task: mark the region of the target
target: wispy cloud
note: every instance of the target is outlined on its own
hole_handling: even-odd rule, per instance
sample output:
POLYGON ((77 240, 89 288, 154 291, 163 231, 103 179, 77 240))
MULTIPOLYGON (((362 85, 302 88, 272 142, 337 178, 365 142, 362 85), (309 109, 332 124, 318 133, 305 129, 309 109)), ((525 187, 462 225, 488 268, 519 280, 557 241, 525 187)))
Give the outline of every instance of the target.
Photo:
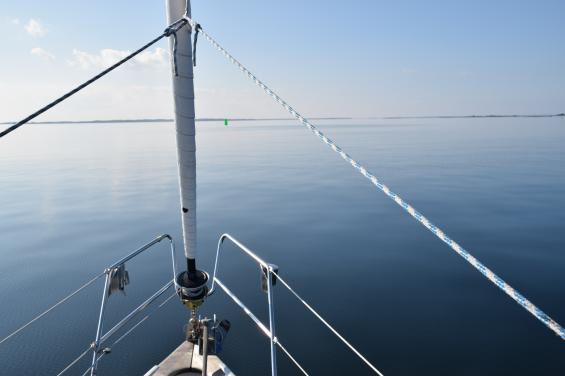
POLYGON ((20 23, 20 22, 19 18, 15 18, 11 20, 11 23, 14 25, 19 25, 20 23))
POLYGON ((30 19, 26 25, 24 27, 28 34, 32 36, 33 37, 42 37, 46 35, 48 30, 37 20, 35 19, 30 19))
MULTIPOLYGON (((68 61, 69 65, 83 69, 100 68, 107 68, 132 52, 125 50, 103 49, 94 54, 76 49, 74 49, 72 53, 72 59, 68 61)), ((153 51, 149 50, 143 52, 135 57, 132 61, 134 66, 142 67, 157 68, 167 66, 168 52, 162 48, 158 47, 153 51)))
POLYGON ((145 51, 140 54, 135 58, 137 62, 141 65, 150 66, 166 66, 168 59, 169 55, 167 51, 162 48, 158 47, 153 51, 149 50, 145 51))
POLYGON ((55 60, 55 56, 51 53, 39 47, 34 47, 36 48, 31 49, 30 53, 35 56, 40 58, 45 61, 53 61, 55 60))

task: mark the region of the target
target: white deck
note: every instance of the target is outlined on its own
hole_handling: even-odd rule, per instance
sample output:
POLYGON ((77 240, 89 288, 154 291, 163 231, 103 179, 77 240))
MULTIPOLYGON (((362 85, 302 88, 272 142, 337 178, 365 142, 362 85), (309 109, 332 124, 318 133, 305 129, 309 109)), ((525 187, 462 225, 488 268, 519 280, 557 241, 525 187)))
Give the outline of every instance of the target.
MULTIPOLYGON (((199 354, 199 348, 189 342, 185 341, 158 365, 154 367, 145 374, 145 376, 182 376, 201 375, 202 358, 199 354), (185 372, 178 372, 184 368, 185 372)), ((220 358, 214 355, 208 356, 207 371, 207 376, 235 376, 235 374, 222 362, 220 358)))

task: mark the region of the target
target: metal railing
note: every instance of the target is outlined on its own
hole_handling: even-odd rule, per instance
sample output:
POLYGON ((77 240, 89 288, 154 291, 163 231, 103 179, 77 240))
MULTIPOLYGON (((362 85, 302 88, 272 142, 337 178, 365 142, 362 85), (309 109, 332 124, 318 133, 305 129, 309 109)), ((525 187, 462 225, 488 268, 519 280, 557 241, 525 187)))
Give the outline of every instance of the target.
POLYGON ((103 345, 106 341, 110 337, 142 311, 146 308, 172 286, 175 284, 176 271, 175 254, 175 248, 173 240, 169 234, 164 234, 159 236, 152 241, 142 246, 116 262, 104 270, 105 275, 106 274, 96 333, 95 340, 91 346, 93 353, 91 366, 89 368, 91 376, 96 374, 99 359, 107 352, 103 349, 103 345), (173 278, 148 298, 105 333, 103 333, 104 320, 105 310, 109 294, 108 290, 110 286, 112 270, 122 267, 128 261, 132 259, 165 239, 169 240, 172 262, 173 278))
MULTIPOLYGON (((110 265, 99 275, 11 334, 1 341, 7 340, 91 284, 99 278, 105 277, 104 287, 94 342, 60 372, 58 376, 62 375, 75 365, 92 350, 92 362, 82 375, 96 375, 99 360, 111 350, 104 347, 106 341, 166 292, 171 286, 175 286, 175 292, 159 305, 157 309, 163 306, 173 297, 177 295, 175 251, 174 241, 169 234, 163 234, 110 265), (107 304, 113 271, 124 266, 127 262, 165 239, 169 241, 171 251, 173 279, 169 281, 107 331, 103 331, 104 325, 105 311, 107 304)), ((218 241, 211 288, 208 295, 214 294, 217 285, 235 302, 270 340, 271 376, 277 376, 277 357, 276 348, 278 347, 304 375, 309 375, 306 371, 280 341, 276 334, 275 325, 275 313, 273 287, 277 280, 281 282, 290 293, 294 296, 376 374, 382 376, 381 372, 374 366, 316 311, 277 273, 278 269, 275 265, 266 262, 229 234, 223 234, 218 241), (240 250, 256 262, 260 267, 267 299, 269 316, 269 324, 268 328, 217 276, 218 272, 220 253, 226 239, 230 240, 240 250)), ((117 340, 110 344, 111 347, 116 344, 129 334, 152 314, 148 313, 145 317, 138 322, 117 340)))
POLYGON ((226 233, 220 236, 217 247, 211 288, 209 294, 210 296, 215 290, 217 285, 247 314, 258 327, 270 340, 271 366, 271 376, 277 376, 276 347, 279 347, 285 354, 304 375, 309 375, 306 371, 283 345, 276 335, 275 326, 275 317, 273 287, 275 281, 280 280, 287 290, 294 296, 321 322, 376 374, 382 376, 384 375, 372 364, 367 359, 316 311, 301 297, 290 286, 277 272, 278 268, 274 265, 263 260, 232 236, 226 233), (247 255, 259 265, 266 281, 266 287, 269 316, 269 327, 266 326, 217 276, 220 253, 223 244, 226 239, 230 240, 241 251, 247 255))
MULTIPOLYGON (((91 351, 93 351, 92 363, 85 371, 83 375, 90 373, 92 375, 96 374, 98 362, 103 355, 108 353, 107 349, 102 350, 102 346, 109 338, 157 299, 171 286, 175 285, 175 292, 159 305, 157 309, 165 305, 172 297, 177 295, 176 273, 175 250, 174 242, 171 236, 167 234, 163 234, 146 244, 135 250, 106 268, 103 272, 97 275, 47 309, 0 340, 0 346, 60 306, 65 303, 101 278, 105 277, 104 287, 97 326, 95 341, 90 344, 86 349, 57 374, 57 376, 63 375, 83 358, 91 351), (125 263, 165 239, 169 241, 172 259, 173 279, 169 281, 136 308, 128 314, 109 330, 103 334, 104 318, 105 309, 109 293, 109 289, 112 276, 112 271, 124 267, 125 263)), ((119 338, 110 345, 115 345, 128 335, 143 322, 154 312, 148 314, 119 338)))

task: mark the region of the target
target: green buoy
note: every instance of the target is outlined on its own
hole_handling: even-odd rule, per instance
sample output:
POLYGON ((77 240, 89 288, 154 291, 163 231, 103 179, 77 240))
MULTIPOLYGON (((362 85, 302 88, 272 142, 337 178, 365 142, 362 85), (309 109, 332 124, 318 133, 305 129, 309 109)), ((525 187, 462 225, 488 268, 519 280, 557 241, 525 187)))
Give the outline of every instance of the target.
POLYGON ((228 126, 228 119, 224 119, 224 125, 227 126, 228 126))

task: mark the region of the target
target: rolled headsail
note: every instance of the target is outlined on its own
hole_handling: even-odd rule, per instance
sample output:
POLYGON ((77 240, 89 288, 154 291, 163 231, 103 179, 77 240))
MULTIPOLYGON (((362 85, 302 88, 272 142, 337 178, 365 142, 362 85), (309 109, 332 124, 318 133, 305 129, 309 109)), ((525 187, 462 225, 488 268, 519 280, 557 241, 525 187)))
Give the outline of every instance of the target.
MULTIPOLYGON (((194 90, 192 56, 191 26, 187 25, 176 32, 176 75, 173 56, 174 44, 174 38, 169 38, 174 101, 175 123, 180 192, 184 252, 187 259, 189 273, 195 271, 195 263, 197 247, 196 230, 196 162, 194 90)), ((190 1, 184 0, 166 0, 167 12, 167 21, 169 25, 183 17, 186 13, 190 18, 190 1)))

